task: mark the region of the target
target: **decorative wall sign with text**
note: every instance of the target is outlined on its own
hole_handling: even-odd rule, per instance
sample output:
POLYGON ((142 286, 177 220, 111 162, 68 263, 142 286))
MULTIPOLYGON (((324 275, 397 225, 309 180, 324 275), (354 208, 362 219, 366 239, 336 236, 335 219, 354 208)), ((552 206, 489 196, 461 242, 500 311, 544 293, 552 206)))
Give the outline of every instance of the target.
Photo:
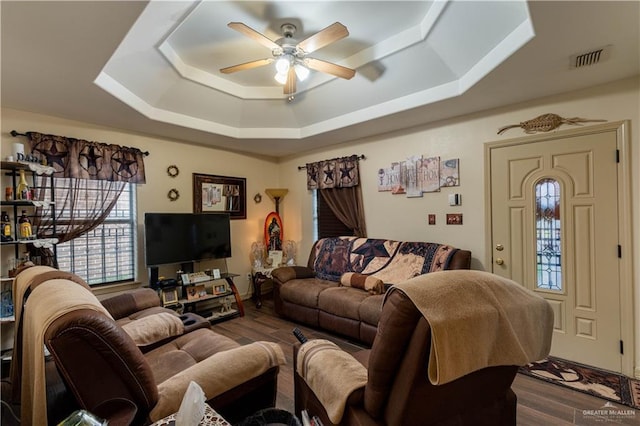
POLYGON ((408 197, 422 197, 422 193, 439 192, 442 187, 449 187, 460 186, 459 171, 459 159, 441 160, 439 156, 413 155, 402 161, 392 162, 390 166, 378 169, 377 178, 377 184, 378 192, 390 192, 394 194, 404 194, 408 197))

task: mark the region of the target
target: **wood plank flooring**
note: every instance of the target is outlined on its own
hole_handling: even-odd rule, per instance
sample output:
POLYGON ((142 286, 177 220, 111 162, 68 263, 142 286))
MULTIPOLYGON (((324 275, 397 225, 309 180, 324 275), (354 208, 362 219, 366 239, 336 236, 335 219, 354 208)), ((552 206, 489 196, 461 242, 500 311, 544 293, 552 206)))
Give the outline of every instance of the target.
MULTIPOLYGON (((356 354, 366 348, 333 335, 288 321, 277 316, 274 312, 271 297, 266 295, 261 309, 256 309, 254 303, 248 299, 245 303, 245 316, 214 325, 212 329, 243 344, 259 340, 278 342, 282 348, 287 359, 287 364, 281 368, 278 384, 277 407, 290 411, 294 410, 292 345, 297 341, 291 332, 296 325, 309 338, 321 338, 331 340, 350 353, 356 354)), ((518 425, 527 426, 568 425, 614 423, 609 419, 603 419, 599 421, 583 414, 583 410, 597 410, 604 406, 606 400, 544 382, 518 373, 513 388, 518 398, 518 425)), ((617 421, 614 424, 640 425, 640 412, 635 412, 635 416, 617 421)), ((615 405, 623 410, 629 407, 615 405)))

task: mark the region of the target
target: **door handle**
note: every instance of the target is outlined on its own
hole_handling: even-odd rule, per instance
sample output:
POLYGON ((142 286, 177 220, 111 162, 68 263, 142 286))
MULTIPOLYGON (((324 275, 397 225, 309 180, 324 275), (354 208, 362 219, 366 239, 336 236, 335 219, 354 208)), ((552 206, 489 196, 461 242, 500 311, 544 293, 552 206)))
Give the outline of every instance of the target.
POLYGON ((495 263, 498 265, 502 265, 504 264, 504 260, 501 258, 496 258, 495 263))
POLYGON ((501 244, 496 244, 495 249, 498 251, 502 251, 504 250, 504 246, 501 244))

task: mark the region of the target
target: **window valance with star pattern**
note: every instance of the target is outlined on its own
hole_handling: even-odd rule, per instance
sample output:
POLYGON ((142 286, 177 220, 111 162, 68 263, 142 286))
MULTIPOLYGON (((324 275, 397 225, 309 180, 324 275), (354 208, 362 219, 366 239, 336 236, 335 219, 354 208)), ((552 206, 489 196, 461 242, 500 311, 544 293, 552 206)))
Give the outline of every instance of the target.
POLYGON ((309 190, 316 189, 342 188, 354 187, 359 185, 359 159, 363 158, 356 155, 332 159, 306 164, 307 176, 307 187, 309 190))
POLYGON ((141 184, 145 183, 144 153, 140 149, 79 139, 27 131, 26 135, 29 141, 32 153, 39 154, 47 159, 47 164, 55 168, 54 176, 60 178, 71 178, 93 180, 117 181, 141 184))

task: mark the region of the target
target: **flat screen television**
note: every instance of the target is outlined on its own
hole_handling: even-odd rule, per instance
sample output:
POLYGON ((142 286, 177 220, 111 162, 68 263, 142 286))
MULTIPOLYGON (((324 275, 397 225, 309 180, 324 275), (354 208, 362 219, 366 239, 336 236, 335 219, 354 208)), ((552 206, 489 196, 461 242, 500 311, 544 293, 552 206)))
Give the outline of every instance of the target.
POLYGON ((145 262, 148 267, 170 264, 183 263, 211 259, 231 258, 230 219, 228 213, 199 214, 183 213, 145 213, 144 227, 145 235, 145 262))

